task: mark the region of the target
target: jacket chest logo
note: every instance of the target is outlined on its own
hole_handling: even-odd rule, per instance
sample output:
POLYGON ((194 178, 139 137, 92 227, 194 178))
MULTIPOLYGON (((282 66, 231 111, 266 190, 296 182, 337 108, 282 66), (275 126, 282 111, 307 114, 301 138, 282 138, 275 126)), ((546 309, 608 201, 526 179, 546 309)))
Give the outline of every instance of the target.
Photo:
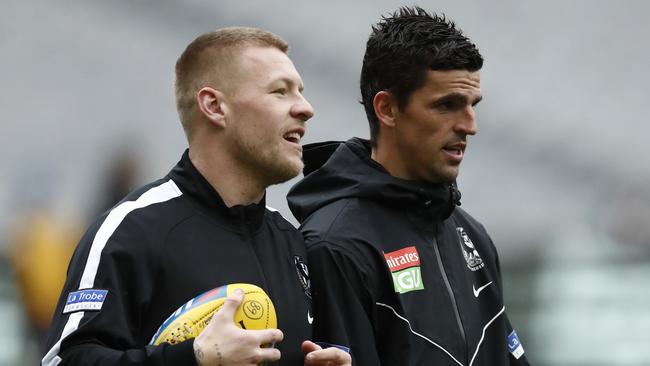
POLYGON ((476 271, 484 267, 485 265, 483 261, 471 240, 468 235, 465 231, 463 227, 457 227, 456 229, 462 253, 467 263, 468 268, 472 271, 476 271))
POLYGON ((421 275, 420 266, 420 257, 415 246, 402 248, 402 249, 384 254, 388 266, 392 276, 395 292, 400 293, 404 293, 417 290, 423 290, 424 288, 421 275))
POLYGON ((297 276, 305 294, 311 300, 311 289, 309 273, 308 268, 302 258, 298 255, 294 255, 294 262, 297 276))

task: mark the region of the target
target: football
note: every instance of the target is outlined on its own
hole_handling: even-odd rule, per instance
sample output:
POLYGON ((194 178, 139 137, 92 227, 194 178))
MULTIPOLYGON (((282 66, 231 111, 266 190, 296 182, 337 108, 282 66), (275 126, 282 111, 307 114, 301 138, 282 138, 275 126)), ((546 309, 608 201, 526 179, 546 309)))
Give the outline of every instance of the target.
POLYGON ((234 319, 236 325, 244 329, 265 329, 277 327, 277 319, 275 309, 271 300, 264 290, 254 284, 240 283, 235 283, 222 286, 208 291, 190 300, 172 313, 168 319, 163 322, 150 341, 150 345, 157 345, 164 343, 176 344, 188 339, 197 337, 205 328, 214 314, 223 305, 225 298, 238 288, 242 289, 245 294, 243 301, 236 311, 234 319))

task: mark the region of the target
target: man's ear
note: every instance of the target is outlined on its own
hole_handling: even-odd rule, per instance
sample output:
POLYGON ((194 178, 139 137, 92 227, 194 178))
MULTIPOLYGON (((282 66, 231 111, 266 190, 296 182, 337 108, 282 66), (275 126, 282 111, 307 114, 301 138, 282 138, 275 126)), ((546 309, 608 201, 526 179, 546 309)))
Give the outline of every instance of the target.
POLYGON ((395 122, 396 114, 398 110, 397 102, 392 94, 386 91, 380 91, 374 96, 373 101, 373 105, 375 113, 380 124, 385 126, 391 128, 395 126, 395 122))
POLYGON ((218 90, 208 87, 204 87, 199 90, 196 96, 198 107, 202 115, 214 125, 220 127, 225 127, 225 114, 226 110, 224 94, 218 90))

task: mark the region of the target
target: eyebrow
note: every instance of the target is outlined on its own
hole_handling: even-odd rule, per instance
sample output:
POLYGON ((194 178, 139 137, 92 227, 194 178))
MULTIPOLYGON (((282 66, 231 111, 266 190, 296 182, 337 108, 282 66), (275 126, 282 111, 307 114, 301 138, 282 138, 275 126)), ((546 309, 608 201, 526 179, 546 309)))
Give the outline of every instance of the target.
MULTIPOLYGON (((459 93, 455 92, 453 92, 436 99, 434 103, 438 103, 448 101, 459 101, 463 103, 467 103, 469 100, 466 94, 459 93)), ((477 98, 472 101, 472 106, 474 106, 478 104, 483 98, 484 97, 480 94, 477 98)))
MULTIPOLYGON (((296 82, 293 80, 289 78, 285 77, 282 77, 278 79, 271 82, 273 83, 278 82, 282 82, 290 86, 295 85, 296 85, 296 82)), ((304 85, 301 83, 299 83, 298 86, 298 91, 302 93, 304 89, 304 85)))

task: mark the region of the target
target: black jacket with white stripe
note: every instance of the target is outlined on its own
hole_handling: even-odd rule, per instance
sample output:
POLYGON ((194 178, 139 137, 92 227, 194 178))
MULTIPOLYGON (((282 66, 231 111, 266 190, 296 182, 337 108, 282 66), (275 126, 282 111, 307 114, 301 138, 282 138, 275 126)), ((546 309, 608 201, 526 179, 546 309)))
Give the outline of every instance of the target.
MULTIPOLYGON (((311 336, 311 326, 308 320, 310 305, 306 278, 299 278, 297 267, 306 257, 303 239, 298 231, 278 213, 265 208, 264 202, 257 205, 226 207, 218 194, 193 166, 186 151, 178 165, 164 178, 134 191, 92 225, 81 240, 70 263, 67 278, 48 337, 48 352, 43 359, 42 365, 196 365, 191 340, 175 345, 147 346, 156 330, 173 311, 190 299, 210 289, 230 283, 251 283, 262 287, 270 296, 276 308, 279 329, 284 332, 284 340, 275 346, 282 352, 281 365, 303 365, 300 343, 311 336), (99 310, 90 310, 82 303, 78 311, 65 311, 79 289, 95 289, 96 299, 106 289, 106 294, 99 310)), ((90 298, 90 290, 86 290, 86 297, 90 298)))
POLYGON ((314 339, 327 340, 350 347, 354 365, 362 366, 425 365, 528 365, 527 360, 506 315, 502 297, 502 285, 496 249, 482 225, 457 206, 460 196, 454 185, 436 185, 398 179, 389 175, 383 167, 371 159, 368 141, 353 138, 345 143, 322 143, 304 147, 305 178, 293 187, 288 198, 290 209, 302 224, 301 229, 307 245, 313 289, 313 308, 318 315, 314 323, 314 339))

